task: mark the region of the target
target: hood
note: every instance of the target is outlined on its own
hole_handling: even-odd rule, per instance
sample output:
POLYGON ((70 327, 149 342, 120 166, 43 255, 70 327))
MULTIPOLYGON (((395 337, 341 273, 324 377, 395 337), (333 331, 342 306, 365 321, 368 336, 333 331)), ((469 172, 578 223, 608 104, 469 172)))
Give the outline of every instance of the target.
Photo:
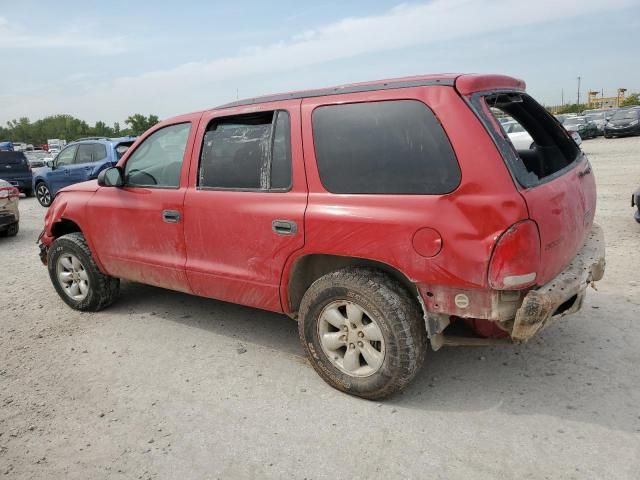
POLYGON ((60 192, 72 192, 76 191, 85 192, 95 192, 99 187, 96 180, 91 180, 89 181, 83 182, 70 185, 61 189, 60 192))

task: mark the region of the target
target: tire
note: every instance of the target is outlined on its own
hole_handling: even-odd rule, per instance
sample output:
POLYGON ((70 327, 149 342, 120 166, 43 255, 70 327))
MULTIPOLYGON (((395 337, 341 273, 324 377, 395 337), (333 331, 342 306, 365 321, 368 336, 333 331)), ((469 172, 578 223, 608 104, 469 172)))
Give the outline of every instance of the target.
POLYGON ((47 184, 41 181, 35 185, 35 194, 38 201, 41 205, 46 208, 50 206, 53 198, 47 184))
POLYGON ((75 310, 96 312, 112 304, 118 298, 120 281, 116 278, 103 274, 98 268, 87 245, 85 238, 81 233, 75 232, 60 237, 54 241, 48 252, 48 269, 51 280, 57 292, 63 301, 75 310), (61 278, 67 278, 66 282, 61 278))
POLYGON ((302 300, 299 313, 299 334, 304 347, 315 370, 328 384, 343 392, 369 399, 379 399, 387 397, 403 389, 416 375, 424 361, 427 338, 423 319, 417 301, 396 280, 377 270, 366 268, 346 268, 328 274, 318 279, 309 287, 302 300), (331 351, 339 342, 340 346, 331 351), (357 309, 361 311, 359 320, 357 309))

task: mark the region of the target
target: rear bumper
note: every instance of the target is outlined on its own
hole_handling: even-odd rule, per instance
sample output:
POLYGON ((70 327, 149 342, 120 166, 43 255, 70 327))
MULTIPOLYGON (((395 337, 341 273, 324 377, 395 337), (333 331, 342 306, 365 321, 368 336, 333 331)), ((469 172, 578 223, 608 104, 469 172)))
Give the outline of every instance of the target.
POLYGON ((12 213, 0 212, 0 231, 2 231, 9 227, 9 226, 14 224, 18 221, 18 217, 14 214, 12 213))
POLYGON ((22 192, 26 191, 30 191, 32 188, 32 176, 23 176, 25 177, 20 177, 2 178, 7 181, 14 186, 18 188, 22 192))
POLYGON ((587 286, 603 277, 605 268, 605 244, 603 230, 599 225, 594 224, 585 244, 565 270, 545 285, 528 292, 516 314, 511 335, 512 340, 517 343, 525 342, 539 331, 559 318, 576 312, 581 308, 587 286))

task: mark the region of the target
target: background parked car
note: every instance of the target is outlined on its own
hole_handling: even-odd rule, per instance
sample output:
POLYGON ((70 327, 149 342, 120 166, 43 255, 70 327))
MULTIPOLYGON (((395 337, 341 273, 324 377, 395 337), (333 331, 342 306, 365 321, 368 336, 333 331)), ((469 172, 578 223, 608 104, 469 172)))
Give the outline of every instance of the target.
POLYGON ((8 182, 4 180, 0 180, 0 237, 17 235, 19 228, 19 211, 18 207, 19 195, 19 190, 8 182))
POLYGON ((4 151, 0 150, 0 178, 8 182, 12 185, 16 187, 27 196, 31 196, 33 191, 32 186, 32 170, 26 157, 23 152, 9 151, 4 151))
POLYGON ((594 123, 597 128, 597 135, 604 135, 604 127, 607 121, 605 112, 603 111, 601 112, 595 112, 586 114, 585 116, 588 121, 594 123))
POLYGON ((48 207, 58 191, 66 186, 96 178, 101 171, 115 164, 130 145, 135 141, 135 137, 123 137, 114 139, 100 138, 82 139, 69 144, 52 160, 47 161, 45 166, 37 171, 33 178, 33 189, 39 202, 43 206, 48 207))
POLYGON ((503 123, 502 122, 502 126, 514 146, 517 150, 525 150, 530 149, 534 147, 534 143, 532 138, 529 134, 518 122, 514 121, 507 122, 503 123))
POLYGON ((588 121, 587 117, 581 116, 574 117, 569 117, 564 120, 563 124, 568 131, 575 131, 579 134, 582 139, 594 138, 598 135, 598 131, 597 127, 595 123, 588 121))
POLYGON ((640 107, 631 107, 633 108, 620 109, 616 111, 605 126, 604 133, 605 138, 611 138, 617 136, 637 135, 640 134, 640 107))

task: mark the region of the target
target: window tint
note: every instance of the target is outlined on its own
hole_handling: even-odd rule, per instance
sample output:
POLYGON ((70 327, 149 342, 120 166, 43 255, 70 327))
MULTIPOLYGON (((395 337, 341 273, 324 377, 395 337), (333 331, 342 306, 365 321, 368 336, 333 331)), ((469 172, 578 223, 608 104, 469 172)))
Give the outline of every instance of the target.
POLYGON ((92 145, 92 161, 94 162, 103 160, 107 158, 107 150, 105 145, 97 143, 92 145))
POLYGON ((143 141, 128 159, 125 168, 125 185, 144 186, 178 187, 185 148, 191 125, 189 122, 165 127, 155 132, 143 141))
POLYGON ((74 159, 75 154, 78 147, 77 145, 73 145, 66 148, 57 155, 56 160, 56 166, 64 166, 72 164, 74 159))
POLYGON ((290 118, 288 113, 283 111, 279 111, 276 118, 272 152, 271 167, 271 189, 288 189, 291 185, 291 151, 290 128, 290 118))
POLYGON ((92 162, 92 158, 93 144, 81 144, 78 146, 78 150, 75 161, 74 163, 79 164, 88 163, 92 162))
POLYGON ((278 111, 222 118, 213 120, 204 136, 199 175, 199 186, 206 187, 240 189, 255 189, 264 190, 289 188, 291 183, 291 155, 289 114, 284 111, 278 111))
POLYGON ((321 180, 326 189, 333 193, 410 194, 441 194, 453 191, 460 181, 460 170, 452 148, 439 122, 431 111, 421 102, 413 100, 400 100, 325 106, 315 109, 312 119, 316 158, 321 180))

